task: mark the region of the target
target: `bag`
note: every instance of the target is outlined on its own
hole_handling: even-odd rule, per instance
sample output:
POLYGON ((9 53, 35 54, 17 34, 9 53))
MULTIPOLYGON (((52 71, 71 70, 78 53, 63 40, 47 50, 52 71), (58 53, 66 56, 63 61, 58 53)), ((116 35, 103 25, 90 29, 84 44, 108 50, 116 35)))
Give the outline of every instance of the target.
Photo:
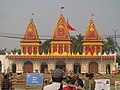
POLYGON ((60 84, 60 88, 57 90, 76 90, 76 88, 67 86, 63 87, 63 84, 60 84))
POLYGON ((63 84, 60 84, 60 88, 57 90, 62 90, 63 86, 63 84))
POLYGON ((65 88, 64 86, 62 90, 76 90, 76 88, 67 86, 65 88))

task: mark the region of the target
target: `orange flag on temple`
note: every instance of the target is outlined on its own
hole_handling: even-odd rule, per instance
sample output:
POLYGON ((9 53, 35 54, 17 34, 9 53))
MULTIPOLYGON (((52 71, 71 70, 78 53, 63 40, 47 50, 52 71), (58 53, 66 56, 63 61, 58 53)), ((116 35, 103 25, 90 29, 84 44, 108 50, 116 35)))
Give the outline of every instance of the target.
POLYGON ((93 53, 93 49, 92 46, 89 46, 89 50, 91 54, 93 53))
POLYGON ((68 29, 69 30, 76 31, 76 29, 71 26, 68 21, 68 18, 67 21, 66 25, 68 29))

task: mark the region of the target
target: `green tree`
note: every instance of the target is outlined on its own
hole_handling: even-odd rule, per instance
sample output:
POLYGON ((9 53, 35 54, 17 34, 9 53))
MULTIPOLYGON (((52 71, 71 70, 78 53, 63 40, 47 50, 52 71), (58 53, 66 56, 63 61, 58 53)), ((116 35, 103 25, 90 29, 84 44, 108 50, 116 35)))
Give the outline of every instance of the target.
POLYGON ((14 48, 14 49, 10 51, 14 54, 17 52, 19 53, 17 54, 21 54, 21 49, 18 49, 14 48))
POLYGON ((71 36, 72 42, 72 50, 76 55, 77 52, 82 53, 82 43, 83 37, 80 33, 79 35, 73 36, 71 36))
POLYGON ((5 47, 4 49, 0 49, 0 55, 5 55, 7 50, 5 47))
POLYGON ((118 53, 120 50, 120 46, 119 48, 117 41, 116 43, 116 47, 115 47, 113 38, 111 37, 106 38, 107 41, 104 41, 103 48, 103 52, 104 52, 108 53, 117 51, 118 53))
POLYGON ((50 40, 46 40, 45 43, 44 41, 40 48, 40 53, 43 53, 43 51, 46 55, 50 50, 50 40))

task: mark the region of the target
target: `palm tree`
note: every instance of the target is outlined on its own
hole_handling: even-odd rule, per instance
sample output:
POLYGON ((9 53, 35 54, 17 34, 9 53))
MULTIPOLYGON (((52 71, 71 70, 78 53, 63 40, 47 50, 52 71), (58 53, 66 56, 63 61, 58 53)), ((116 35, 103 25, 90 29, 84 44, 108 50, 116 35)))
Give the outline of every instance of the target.
POLYGON ((72 42, 72 50, 76 55, 77 52, 82 53, 82 43, 83 37, 80 33, 79 35, 73 36, 71 36, 72 42))
POLYGON ((116 47, 115 47, 113 38, 112 37, 108 37, 107 39, 106 37, 107 41, 104 41, 103 48, 103 52, 104 52, 108 53, 117 51, 118 53, 120 51, 120 47, 119 47, 117 42, 115 43, 116 45, 116 47))
POLYGON ((0 49, 0 55, 5 55, 7 50, 5 47, 4 49, 0 49))
POLYGON ((50 40, 46 40, 45 43, 44 41, 40 48, 40 53, 43 53, 43 51, 46 55, 50 50, 50 40))

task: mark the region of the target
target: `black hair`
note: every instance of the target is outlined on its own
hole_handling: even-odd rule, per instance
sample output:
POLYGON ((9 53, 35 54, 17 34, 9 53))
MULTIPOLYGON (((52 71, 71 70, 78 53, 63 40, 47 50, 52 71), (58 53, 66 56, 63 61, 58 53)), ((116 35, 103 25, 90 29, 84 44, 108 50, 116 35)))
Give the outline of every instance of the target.
POLYGON ((58 78, 56 78, 52 77, 53 82, 62 82, 63 78, 64 77, 58 78))
POLYGON ((92 73, 86 73, 86 77, 90 77, 90 78, 94 77, 94 74, 92 73))

